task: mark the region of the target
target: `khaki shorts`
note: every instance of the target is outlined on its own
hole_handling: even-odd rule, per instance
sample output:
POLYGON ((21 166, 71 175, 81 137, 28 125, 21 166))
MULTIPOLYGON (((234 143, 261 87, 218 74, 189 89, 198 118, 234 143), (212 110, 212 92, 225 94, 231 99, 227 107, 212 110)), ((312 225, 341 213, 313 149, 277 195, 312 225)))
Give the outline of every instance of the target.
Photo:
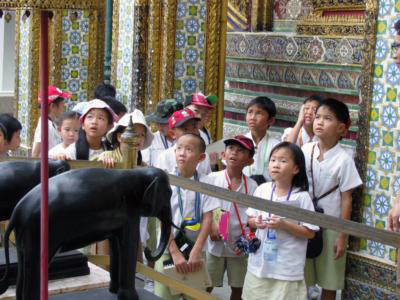
POLYGON ((227 271, 228 278, 228 282, 229 286, 239 288, 243 287, 245 277, 247 269, 247 257, 218 257, 211 254, 207 252, 207 268, 211 278, 214 287, 222 287, 225 270, 227 271))
POLYGON ((335 241, 339 233, 328 229, 323 229, 323 249, 321 255, 313 259, 306 259, 305 270, 305 279, 307 286, 309 286, 317 284, 324 289, 329 290, 342 290, 344 287, 345 272, 346 264, 346 252, 342 257, 337 260, 334 260, 334 252, 333 250, 335 241))
POLYGON ((160 226, 159 222, 156 221, 159 220, 155 217, 148 217, 147 229, 149 234, 149 238, 146 243, 147 247, 152 251, 155 251, 157 247, 157 227, 160 226))
POLYGON ((268 278, 259 278, 251 273, 252 272, 247 272, 243 289, 242 298, 244 300, 263 300, 267 299, 280 300, 307 300, 307 295, 306 286, 304 280, 292 281, 280 280, 268 278))

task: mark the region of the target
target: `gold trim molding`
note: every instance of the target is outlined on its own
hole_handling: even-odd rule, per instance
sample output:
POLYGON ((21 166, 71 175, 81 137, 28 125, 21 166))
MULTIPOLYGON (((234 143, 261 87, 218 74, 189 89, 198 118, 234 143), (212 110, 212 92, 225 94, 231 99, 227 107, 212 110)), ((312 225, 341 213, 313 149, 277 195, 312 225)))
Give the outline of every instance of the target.
POLYGON ((41 1, 33 0, 10 0, 6 1, 0 1, 0 8, 23 9, 86 9, 84 10, 104 9, 105 1, 95 0, 87 0, 83 1, 79 0, 65 0, 61 1, 55 0, 39 0, 41 1))
POLYGON ((352 36, 357 36, 364 35, 365 23, 365 17, 361 16, 354 17, 348 16, 331 16, 327 17, 316 15, 311 15, 299 21, 296 28, 297 34, 306 35, 329 35, 352 36))
POLYGON ((312 1, 315 12, 316 11, 332 11, 332 10, 336 11, 341 10, 349 11, 365 10, 366 6, 366 0, 314 0, 312 1))
POLYGON ((227 17, 227 0, 208 0, 206 10, 207 11, 206 22, 205 74, 204 83, 204 89, 206 94, 212 93, 218 96, 218 103, 212 119, 210 131, 214 139, 221 139, 222 137, 224 104, 224 88, 226 45, 227 17))

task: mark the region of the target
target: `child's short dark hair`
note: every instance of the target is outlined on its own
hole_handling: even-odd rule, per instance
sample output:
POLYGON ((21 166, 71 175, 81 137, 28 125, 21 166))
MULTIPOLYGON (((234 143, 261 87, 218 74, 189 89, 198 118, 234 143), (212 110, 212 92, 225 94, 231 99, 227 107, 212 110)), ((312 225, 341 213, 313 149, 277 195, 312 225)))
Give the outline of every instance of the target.
POLYGON ((7 131, 5 127, 1 122, 0 125, 0 132, 2 132, 4 139, 8 141, 7 135, 7 131))
POLYGON ((110 84, 102 83, 98 85, 97 85, 94 90, 94 95, 96 99, 98 99, 103 100, 105 96, 110 96, 115 98, 116 94, 116 90, 114 86, 110 84))
POLYGON ((119 116, 122 113, 127 113, 127 109, 125 105, 119 101, 114 97, 110 96, 106 96, 102 99, 100 99, 109 105, 114 112, 115 114, 119 116))
POLYGON ((77 112, 73 111, 67 111, 62 114, 59 120, 59 126, 61 126, 64 121, 67 120, 77 120, 79 121, 81 115, 77 112))
POLYGON ((321 96, 314 94, 308 97, 304 100, 303 104, 306 104, 308 102, 314 101, 320 104, 322 104, 320 103, 324 100, 323 99, 321 96))
POLYGON ((328 98, 321 102, 320 106, 318 107, 320 108, 324 106, 328 108, 331 112, 333 112, 338 120, 343 123, 347 126, 350 122, 350 115, 349 110, 346 104, 336 99, 332 98, 328 98))
POLYGON ((394 29, 396 30, 398 36, 399 34, 400 36, 400 20, 398 20, 394 25, 394 29))
POLYGON ((293 178, 292 186, 300 188, 303 191, 307 191, 307 193, 309 189, 309 185, 306 170, 305 159, 304 155, 300 147, 293 143, 287 142, 281 142, 274 147, 271 151, 269 160, 273 154, 273 153, 280 149, 286 148, 291 152, 294 162, 298 166, 299 171, 293 178))
POLYGON ((199 149, 200 153, 205 153, 206 147, 206 145, 203 139, 200 135, 191 133, 187 133, 183 135, 180 137, 184 136, 188 136, 193 137, 197 140, 198 140, 199 144, 199 149))
POLYGON ((13 136, 15 132, 22 130, 22 126, 20 122, 16 118, 9 114, 5 113, 1 114, 0 115, 0 122, 5 128, 6 132, 5 136, 8 142, 11 142, 13 136))
POLYGON ((248 104, 246 108, 246 111, 251 107, 255 105, 259 107, 267 112, 269 116, 269 118, 273 118, 275 117, 277 112, 275 104, 270 98, 264 96, 260 96, 251 100, 248 104))

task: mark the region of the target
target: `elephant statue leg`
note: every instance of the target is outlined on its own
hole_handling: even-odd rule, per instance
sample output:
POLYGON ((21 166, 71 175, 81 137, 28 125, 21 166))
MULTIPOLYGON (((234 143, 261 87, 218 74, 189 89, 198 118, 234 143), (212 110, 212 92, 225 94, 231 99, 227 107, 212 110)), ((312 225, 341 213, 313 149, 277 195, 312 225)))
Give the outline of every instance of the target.
POLYGON ((29 249, 24 249, 23 260, 23 265, 24 273, 22 278, 23 280, 23 297, 20 299, 27 300, 39 300, 40 298, 40 249, 37 249, 37 247, 32 247, 29 249))
POLYGON ((18 271, 16 285, 16 299, 22 299, 23 292, 24 276, 25 276, 24 271, 22 267, 24 264, 24 255, 22 250, 18 249, 17 248, 18 266, 18 271))
POLYGON ((119 266, 118 268, 119 260, 119 247, 117 238, 114 236, 110 238, 109 237, 110 253, 110 282, 109 291, 114 294, 118 293, 119 283, 119 266))
POLYGON ((135 217, 129 218, 126 225, 122 228, 118 237, 119 253, 119 279, 118 300, 137 300, 138 296, 135 287, 136 259, 137 261, 138 243, 140 234, 139 232, 140 216, 136 215, 135 217))

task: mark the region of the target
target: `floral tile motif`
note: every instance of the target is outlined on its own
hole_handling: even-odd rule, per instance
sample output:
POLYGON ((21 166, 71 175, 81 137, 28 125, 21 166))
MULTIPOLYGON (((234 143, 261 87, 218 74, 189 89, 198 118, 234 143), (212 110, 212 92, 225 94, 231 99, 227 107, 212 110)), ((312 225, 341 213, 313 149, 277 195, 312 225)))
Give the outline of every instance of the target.
POLYGON ((18 78, 19 82, 18 89, 18 118, 22 125, 21 136, 21 143, 27 145, 30 143, 29 128, 31 128, 31 125, 34 120, 31 119, 31 105, 30 101, 31 97, 31 92, 29 88, 31 85, 31 69, 29 64, 31 52, 31 47, 29 35, 30 33, 30 17, 23 21, 21 13, 21 17, 19 21, 20 30, 19 49, 19 55, 18 59, 20 63, 19 64, 18 78))
MULTIPOLYGON (((372 200, 368 203, 364 203, 364 223, 371 224, 375 226, 387 226, 387 215, 398 191, 400 182, 398 174, 399 170, 399 158, 397 154, 400 148, 398 96, 400 79, 400 71, 390 57, 390 46, 393 41, 394 35, 393 25, 400 17, 400 0, 379 0, 379 11, 376 49, 375 53, 376 61, 374 77, 374 88, 370 118, 369 147, 367 178, 365 194, 372 200), (366 215, 365 210, 372 213, 366 215)), ((361 252, 393 261, 395 250, 391 247, 366 240, 366 247, 361 252)))
POLYGON ((174 97, 179 100, 182 101, 197 91, 202 91, 204 87, 204 68, 205 46, 204 42, 205 36, 204 27, 206 12, 206 0, 195 0, 185 1, 179 0, 177 6, 176 54, 175 75, 175 84, 174 97))
POLYGON ((61 47, 61 88, 68 91, 72 94, 72 98, 66 101, 67 106, 73 106, 76 102, 85 101, 87 100, 88 93, 87 89, 88 83, 88 70, 89 46, 88 42, 89 24, 89 11, 64 11, 62 19, 62 25, 63 39, 61 47))
POLYGON ((361 65, 363 61, 363 40, 349 37, 341 39, 337 39, 325 37, 320 37, 298 36, 292 37, 288 35, 271 35, 267 36, 261 33, 256 33, 249 35, 245 33, 232 32, 227 34, 227 57, 264 59, 274 61, 287 61, 316 63, 343 64, 361 65))
POLYGON ((135 10, 134 1, 124 0, 120 1, 119 13, 118 52, 118 56, 116 72, 116 82, 114 83, 117 89, 117 99, 123 103, 128 107, 132 107, 133 83, 133 79, 135 75, 133 73, 133 60, 134 46, 132 41, 134 41, 134 16, 135 10))

